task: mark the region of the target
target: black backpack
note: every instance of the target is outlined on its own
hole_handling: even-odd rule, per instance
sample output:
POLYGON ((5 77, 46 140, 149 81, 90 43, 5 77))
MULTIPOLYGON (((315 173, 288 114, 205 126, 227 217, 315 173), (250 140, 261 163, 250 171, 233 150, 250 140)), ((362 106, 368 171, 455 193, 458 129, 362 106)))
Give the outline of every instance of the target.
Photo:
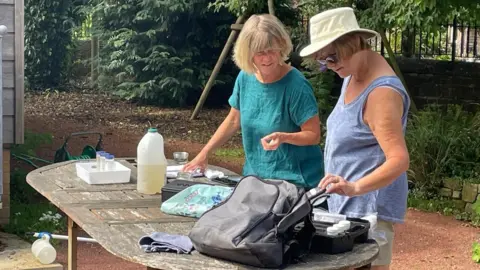
POLYGON ((286 181, 264 180, 254 176, 246 176, 240 180, 230 196, 224 201, 203 214, 196 223, 189 234, 191 240, 195 249, 199 252, 206 255, 257 267, 270 268, 279 268, 295 262, 303 255, 308 253, 315 230, 310 219, 313 201, 327 196, 323 190, 313 189, 308 192, 286 181), (301 223, 301 229, 296 231, 295 226, 301 223))

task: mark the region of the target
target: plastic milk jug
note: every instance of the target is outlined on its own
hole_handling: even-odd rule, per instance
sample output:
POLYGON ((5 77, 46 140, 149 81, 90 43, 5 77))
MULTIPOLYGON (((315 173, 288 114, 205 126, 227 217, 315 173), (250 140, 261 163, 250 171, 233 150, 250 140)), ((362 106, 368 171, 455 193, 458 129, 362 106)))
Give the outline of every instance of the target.
POLYGON ((152 194, 159 193, 165 183, 166 179, 167 160, 164 154, 164 141, 162 136, 158 133, 156 128, 150 128, 148 131, 140 141, 137 148, 137 192, 145 194, 152 194))
POLYGON ((43 235, 42 238, 36 240, 32 245, 31 250, 33 254, 38 261, 43 264, 50 264, 54 262, 56 258, 57 254, 55 249, 51 244, 49 241, 50 237, 47 235, 43 235))

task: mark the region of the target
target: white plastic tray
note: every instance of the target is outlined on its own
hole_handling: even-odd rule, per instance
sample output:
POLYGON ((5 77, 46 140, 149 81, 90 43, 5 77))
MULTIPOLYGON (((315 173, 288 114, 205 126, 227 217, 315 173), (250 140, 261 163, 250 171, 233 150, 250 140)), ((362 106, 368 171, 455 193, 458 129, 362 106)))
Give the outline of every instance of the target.
POLYGON ((114 160, 115 166, 114 170, 110 170, 98 171, 96 161, 92 162, 82 162, 80 161, 76 163, 76 168, 77 176, 89 184, 110 184, 127 183, 130 181, 131 171, 129 168, 114 160))

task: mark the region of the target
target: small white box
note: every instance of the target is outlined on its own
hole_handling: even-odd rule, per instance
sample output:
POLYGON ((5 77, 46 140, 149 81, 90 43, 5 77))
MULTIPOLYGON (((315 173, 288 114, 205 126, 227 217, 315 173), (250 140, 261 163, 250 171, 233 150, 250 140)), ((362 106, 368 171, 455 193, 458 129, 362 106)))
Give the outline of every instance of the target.
POLYGON ((96 162, 82 162, 80 161, 76 163, 76 168, 77 176, 89 184, 110 184, 127 183, 130 181, 131 171, 129 168, 114 160, 115 166, 114 170, 98 170, 96 162))

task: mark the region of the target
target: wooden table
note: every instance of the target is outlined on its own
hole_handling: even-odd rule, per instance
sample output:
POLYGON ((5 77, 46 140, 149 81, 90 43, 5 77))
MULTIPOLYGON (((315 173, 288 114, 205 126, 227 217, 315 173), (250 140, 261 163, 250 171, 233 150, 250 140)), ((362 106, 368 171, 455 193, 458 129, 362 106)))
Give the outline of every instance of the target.
MULTIPOLYGON (((124 184, 98 185, 90 185, 76 176, 75 161, 69 161, 57 163, 34 170, 27 175, 27 181, 30 185, 64 212, 68 217, 68 270, 77 270, 77 243, 78 225, 104 248, 115 255, 132 262, 147 266, 147 269, 239 269, 256 269, 250 267, 208 257, 194 251, 189 255, 180 255, 172 253, 144 253, 137 243, 140 237, 155 231, 187 235, 196 219, 186 217, 167 215, 160 211, 161 195, 146 195, 136 192, 136 167, 133 159, 121 159, 120 162, 132 169, 131 182, 124 184)), ((331 255, 317 254, 308 256, 305 263, 292 265, 287 269, 342 269, 346 267, 357 267, 370 264, 376 257, 379 250, 376 242, 355 245, 354 251, 338 255, 331 255)), ((220 170, 229 175, 235 175, 235 173, 220 167, 209 166, 213 169, 220 170)), ((209 181, 205 178, 195 178, 201 181, 209 181)))

